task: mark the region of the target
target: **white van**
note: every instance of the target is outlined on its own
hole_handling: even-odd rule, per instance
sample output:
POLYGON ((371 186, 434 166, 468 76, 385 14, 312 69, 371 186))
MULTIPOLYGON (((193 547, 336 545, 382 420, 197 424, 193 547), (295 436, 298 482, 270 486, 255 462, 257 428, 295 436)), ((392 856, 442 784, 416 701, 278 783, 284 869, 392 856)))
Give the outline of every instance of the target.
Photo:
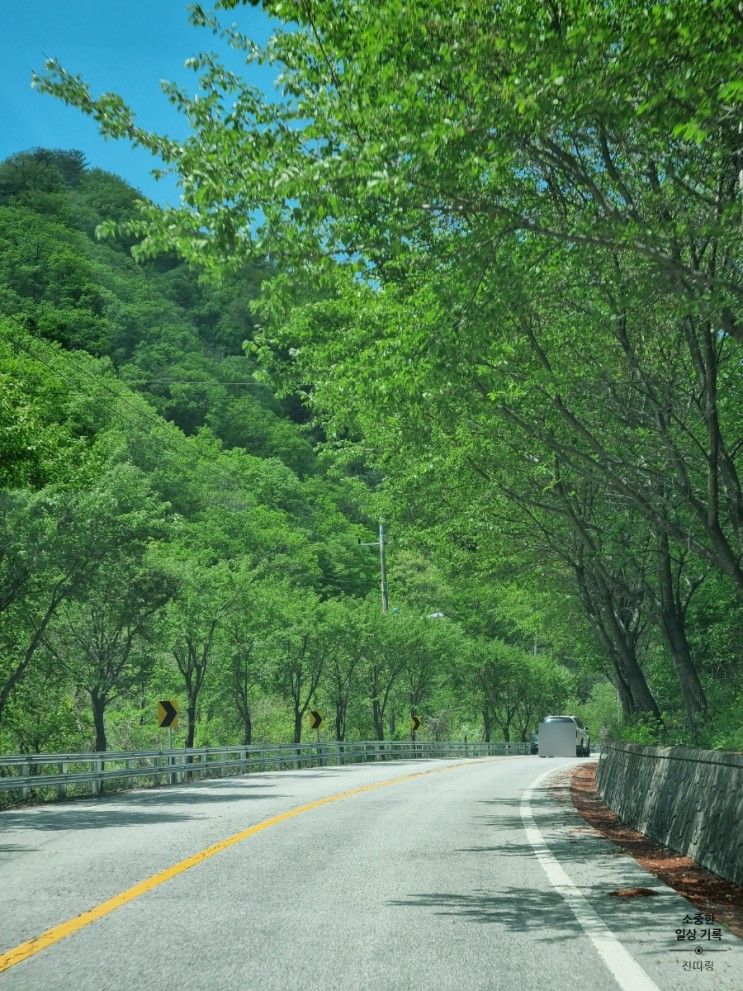
POLYGON ((574 716, 558 715, 560 716, 548 716, 540 723, 538 733, 538 752, 540 757, 561 757, 590 756, 590 737, 587 729, 579 726, 574 716))

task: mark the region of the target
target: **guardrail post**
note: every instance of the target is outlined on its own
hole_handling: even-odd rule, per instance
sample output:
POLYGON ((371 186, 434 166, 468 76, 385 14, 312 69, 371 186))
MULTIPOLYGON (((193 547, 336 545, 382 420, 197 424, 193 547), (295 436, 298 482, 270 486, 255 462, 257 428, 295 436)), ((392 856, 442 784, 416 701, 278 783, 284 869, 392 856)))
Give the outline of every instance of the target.
MULTIPOLYGON (((58 784, 56 790, 57 798, 62 799, 66 798, 67 791, 65 782, 58 784)), ((68 773, 68 764, 65 760, 59 763, 59 768, 60 774, 65 775, 68 773)))
POLYGON ((161 774, 159 773, 161 764, 162 755, 159 753, 155 755, 153 765, 155 772, 153 776, 154 787, 160 787, 161 783, 161 774))
MULTIPOLYGON (((98 776, 93 782, 93 795, 100 796, 102 789, 102 779, 98 776)), ((94 774, 100 775, 103 770, 103 761, 99 758, 97 758, 93 761, 94 765, 94 774)))
MULTIPOLYGON (((23 763, 21 766, 21 776, 26 777, 30 776, 30 763, 23 763)), ((29 796, 30 790, 28 786, 24 785, 21 790, 21 796, 23 800, 27 799, 29 796)))

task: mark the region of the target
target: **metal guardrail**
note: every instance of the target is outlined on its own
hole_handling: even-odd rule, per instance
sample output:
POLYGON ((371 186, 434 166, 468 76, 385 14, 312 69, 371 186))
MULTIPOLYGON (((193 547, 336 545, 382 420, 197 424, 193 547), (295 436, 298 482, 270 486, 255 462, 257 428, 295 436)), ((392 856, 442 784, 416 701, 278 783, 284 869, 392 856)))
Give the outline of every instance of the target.
POLYGON ((165 781, 171 784, 207 777, 220 777, 224 774, 243 774, 302 767, 327 766, 407 759, 424 759, 529 754, 530 743, 479 743, 384 741, 319 742, 318 743, 238 746, 120 752, 66 753, 30 755, 0 755, 0 792, 20 792, 21 799, 28 799, 32 790, 50 790, 59 798, 66 798, 70 786, 91 786, 92 795, 101 795, 105 782, 124 781, 123 788, 132 787, 135 779, 158 786, 165 781))

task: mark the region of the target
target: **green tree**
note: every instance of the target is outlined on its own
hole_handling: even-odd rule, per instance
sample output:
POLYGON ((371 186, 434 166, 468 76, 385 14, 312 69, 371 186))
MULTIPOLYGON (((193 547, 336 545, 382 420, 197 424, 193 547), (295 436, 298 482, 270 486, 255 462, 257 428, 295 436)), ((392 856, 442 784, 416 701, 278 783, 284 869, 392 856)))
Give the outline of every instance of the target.
POLYGON ((0 718, 12 692, 20 683, 44 642, 52 622, 64 602, 79 593, 99 570, 115 560, 123 537, 146 539, 149 520, 140 518, 140 506, 136 500, 130 503, 131 486, 127 487, 127 469, 113 466, 90 490, 81 492, 49 488, 36 493, 2 493, 0 544, 3 595, 0 601, 0 718))
POLYGON ((186 726, 185 749, 193 748, 195 739, 199 701, 207 673, 211 666, 218 648, 218 640, 225 614, 230 607, 232 590, 225 567, 217 564, 206 566, 180 552, 177 557, 169 566, 178 584, 178 592, 168 606, 163 634, 182 678, 186 696, 186 726))
POLYGON ((272 621, 273 630, 270 640, 269 680, 281 697, 291 705, 293 742, 301 742, 302 722, 316 698, 323 674, 329 643, 336 631, 324 625, 324 610, 318 598, 311 592, 285 585, 277 602, 272 621))
POLYGON ((68 674, 73 685, 88 696, 91 704, 95 736, 94 751, 101 752, 107 749, 105 717, 108 706, 146 678, 152 662, 149 647, 152 635, 150 623, 175 591, 169 574, 144 563, 125 559, 108 563, 103 573, 98 573, 86 584, 82 601, 68 600, 61 606, 51 628, 44 637, 45 647, 68 674))
POLYGON ((266 679, 266 665, 278 597, 282 596, 282 590, 269 581, 256 582, 254 570, 244 562, 229 576, 234 589, 228 610, 225 615, 220 677, 224 679, 229 697, 236 711, 244 745, 251 745, 253 733, 253 701, 266 679))

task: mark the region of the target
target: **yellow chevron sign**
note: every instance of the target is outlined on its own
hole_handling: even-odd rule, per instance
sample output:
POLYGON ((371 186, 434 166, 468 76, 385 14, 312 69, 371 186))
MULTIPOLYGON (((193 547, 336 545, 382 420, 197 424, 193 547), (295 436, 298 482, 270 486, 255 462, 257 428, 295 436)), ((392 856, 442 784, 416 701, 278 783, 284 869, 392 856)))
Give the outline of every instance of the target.
POLYGON ((178 705, 176 700, 159 700, 157 707, 157 723, 160 728, 168 728, 176 729, 178 725, 178 705))

